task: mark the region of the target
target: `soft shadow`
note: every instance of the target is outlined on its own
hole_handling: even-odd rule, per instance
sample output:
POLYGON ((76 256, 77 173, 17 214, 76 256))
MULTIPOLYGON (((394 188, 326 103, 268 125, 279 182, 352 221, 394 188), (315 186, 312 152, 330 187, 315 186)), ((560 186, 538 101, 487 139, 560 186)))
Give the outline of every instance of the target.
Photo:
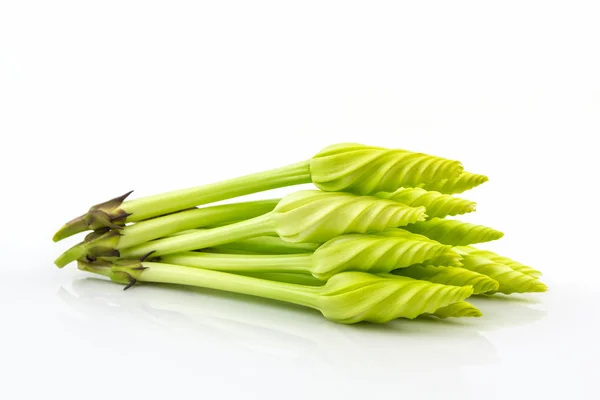
MULTIPOLYGON (((547 316, 547 311, 536 308, 541 302, 527 295, 513 295, 509 296, 503 295, 495 295, 491 296, 474 296, 468 300, 480 309, 484 315, 478 328, 483 331, 496 330, 494 329, 526 325, 534 323, 543 319, 547 316)), ((543 293, 538 295, 544 296, 543 293)))
POLYGON ((168 285, 138 286, 126 291, 108 281, 95 278, 75 279, 69 287, 60 287, 58 295, 74 312, 87 320, 119 314, 128 324, 141 322, 179 336, 190 335, 205 343, 211 339, 228 342, 228 348, 234 345, 277 356, 319 360, 333 366, 345 368, 351 365, 354 370, 367 373, 402 374, 412 375, 419 371, 424 372, 433 366, 448 368, 499 362, 495 347, 476 329, 481 319, 466 319, 459 321, 439 320, 432 317, 413 320, 397 320, 384 325, 365 323, 347 326, 328 321, 317 311, 306 308, 253 297, 205 289, 173 287, 168 285))
POLYGON ((520 294, 516 294, 506 295, 498 293, 493 295, 488 295, 482 294, 473 296, 472 298, 477 299, 481 301, 500 302, 515 302, 527 304, 540 304, 541 302, 539 298, 540 294, 542 297, 545 293, 520 294))

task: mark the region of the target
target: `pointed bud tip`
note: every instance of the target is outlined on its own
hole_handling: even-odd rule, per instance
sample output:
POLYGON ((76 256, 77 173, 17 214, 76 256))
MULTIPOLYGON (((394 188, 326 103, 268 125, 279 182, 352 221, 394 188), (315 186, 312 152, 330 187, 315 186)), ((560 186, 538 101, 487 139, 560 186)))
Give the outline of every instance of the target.
POLYGON ((548 290, 548 286, 541 282, 538 282, 528 291, 538 293, 547 292, 548 290))
POLYGON ((475 308, 470 310, 462 316, 467 317, 476 317, 474 318, 482 317, 483 315, 483 314, 479 309, 475 308))

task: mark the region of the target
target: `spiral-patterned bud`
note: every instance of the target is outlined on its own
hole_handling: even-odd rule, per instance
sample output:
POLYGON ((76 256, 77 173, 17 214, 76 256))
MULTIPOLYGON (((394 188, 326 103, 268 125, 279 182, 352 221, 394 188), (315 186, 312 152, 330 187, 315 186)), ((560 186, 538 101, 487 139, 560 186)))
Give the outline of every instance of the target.
POLYGON ((457 286, 472 286, 475 294, 484 293, 498 290, 499 286, 498 282, 488 276, 473 271, 468 269, 457 267, 436 266, 428 265, 416 265, 411 267, 395 270, 394 274, 435 283, 457 286))
POLYGON ((508 294, 515 293, 538 292, 545 292, 548 287, 536 279, 515 270, 503 264, 496 263, 484 257, 468 255, 463 258, 462 262, 464 268, 486 275, 500 283, 497 292, 508 294))
POLYGON ((359 272, 344 272, 333 276, 321 290, 318 299, 318 307, 326 318, 336 322, 349 324, 364 321, 383 323, 401 317, 413 319, 424 313, 433 313, 440 308, 464 300, 472 294, 472 287, 460 287, 436 284, 388 274, 382 276, 359 272))
POLYGON ((381 148, 352 143, 342 143, 325 148, 310 160, 310 170, 313 183, 319 188, 325 191, 345 191, 360 194, 373 194, 381 191, 390 192, 402 186, 414 187, 421 184, 457 176, 462 172, 463 168, 460 162, 406 150, 381 148))
POLYGON ((433 242, 423 241, 394 237, 384 237, 372 235, 351 234, 337 237, 327 242, 314 252, 312 259, 312 266, 311 271, 315 277, 326 280, 337 273, 345 271, 361 271, 373 273, 382 273, 443 257, 451 258, 459 256, 450 249, 452 247, 433 242))
MULTIPOLYGON (((442 244, 423 235, 418 234, 410 232, 404 229, 397 228, 375 233, 379 236, 403 238, 410 240, 424 241, 433 243, 442 244)), ((457 252, 451 253, 449 252, 445 254, 427 261, 428 266, 429 265, 457 266, 457 267, 461 266, 461 262, 459 261, 463 258, 457 252)))
POLYGON ((284 197, 271 214, 271 218, 274 224, 275 230, 282 239, 292 242, 323 242, 346 233, 355 233, 378 232, 398 226, 403 226, 418 221, 423 221, 426 217, 424 207, 411 207, 393 201, 367 196, 359 196, 347 193, 315 191, 299 191, 284 197))
POLYGON ((492 228, 480 225, 476 225, 456 220, 449 220, 438 218, 434 218, 430 220, 420 222, 404 227, 408 231, 424 235, 443 244, 453 245, 455 246, 486 242, 499 239, 505 234, 492 228))
POLYGON ((466 317, 481 317, 482 315, 481 311, 477 308, 468 302, 462 301, 463 302, 458 302, 445 307, 443 307, 435 311, 432 315, 433 315, 441 319, 451 318, 466 317))
POLYGON ((418 186, 426 190, 435 191, 446 194, 459 194, 478 186, 488 181, 488 177, 483 175, 471 173, 465 171, 458 176, 427 183, 418 186))
POLYGON ((472 255, 484 257, 492 261, 508 266, 514 270, 530 276, 535 278, 539 278, 542 274, 542 272, 531 267, 523 264, 504 256, 499 255, 491 251, 487 250, 483 250, 468 246, 459 246, 455 248, 459 253, 472 255))
POLYGON ((475 211, 476 203, 471 201, 434 191, 430 191, 419 188, 401 188, 393 192, 380 192, 376 194, 376 197, 384 198, 402 203, 413 207, 422 206, 426 208, 426 212, 429 218, 451 216, 468 213, 475 211))

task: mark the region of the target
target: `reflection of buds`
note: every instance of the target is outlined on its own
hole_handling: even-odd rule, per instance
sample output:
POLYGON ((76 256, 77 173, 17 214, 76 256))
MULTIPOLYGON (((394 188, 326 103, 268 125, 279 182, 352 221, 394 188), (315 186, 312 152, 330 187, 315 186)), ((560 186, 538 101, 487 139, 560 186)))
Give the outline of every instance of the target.
POLYGON ((425 313, 433 313, 438 309, 463 300, 470 296, 473 292, 472 286, 459 287, 436 284, 388 274, 379 276, 358 272, 345 272, 334 276, 322 287, 318 300, 319 307, 326 318, 341 323, 355 323, 361 321, 384 323, 394 319, 402 317, 411 319, 425 313))
MULTIPOLYGON (((458 323, 425 317, 410 321, 399 320, 383 326, 363 324, 352 328, 326 322, 318 313, 298 307, 279 307, 274 303, 237 295, 191 290, 175 290, 164 286, 146 287, 142 290, 124 293, 109 282, 94 278, 76 279, 60 288, 58 295, 76 314, 85 316, 85 322, 73 320, 74 324, 84 324, 94 335, 104 335, 107 326, 118 326, 122 332, 145 330, 147 340, 164 340, 165 333, 175 339, 169 351, 172 359, 182 363, 206 353, 207 346, 232 350, 237 354, 249 353, 263 356, 267 353, 278 360, 304 364, 303 360, 310 360, 309 367, 348 368, 364 377, 397 379, 400 375, 405 380, 426 384, 432 368, 444 368, 443 382, 456 385, 463 375, 459 367, 500 362, 492 343, 477 331, 482 327, 505 328, 518 320, 522 322, 537 320, 539 311, 528 307, 521 302, 507 302, 491 297, 477 299, 486 303, 486 319, 477 321, 462 321, 458 323)), ((98 346, 110 345, 110 341, 99 341, 98 346)))
POLYGON ((461 173, 463 168, 460 162, 424 154, 397 149, 389 149, 352 143, 344 143, 328 146, 310 160, 310 170, 313 183, 319 188, 325 191, 346 191, 361 194, 371 194, 382 191, 393 191, 402 186, 412 186, 454 177, 461 173))

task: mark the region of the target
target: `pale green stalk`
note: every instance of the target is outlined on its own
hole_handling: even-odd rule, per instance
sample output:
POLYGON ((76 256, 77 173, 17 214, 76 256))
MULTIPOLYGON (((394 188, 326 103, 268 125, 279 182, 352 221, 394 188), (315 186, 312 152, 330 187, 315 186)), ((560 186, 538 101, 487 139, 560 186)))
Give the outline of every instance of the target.
POLYGON ((192 267, 232 272, 283 272, 311 274, 319 279, 324 280, 330 279, 335 274, 346 271, 360 271, 372 273, 388 272, 400 268, 405 268, 411 265, 438 259, 443 256, 450 257, 455 256, 450 247, 430 242, 410 240, 393 237, 382 237, 374 235, 348 234, 337 237, 327 242, 311 254, 265 255, 220 254, 200 252, 189 252, 172 254, 161 257, 162 262, 192 267))
POLYGON ((325 281, 315 278, 312 274, 299 273, 279 272, 236 272, 236 274, 257 278, 266 280, 289 283, 312 286, 323 286, 325 283, 325 281))
POLYGON ((165 238, 120 250, 120 257, 136 258, 151 252, 156 256, 206 248, 259 236, 275 233, 285 240, 292 242, 323 242, 346 233, 355 233, 376 232, 424 219, 424 209, 409 207, 400 203, 368 196, 358 196, 346 193, 330 193, 318 191, 300 191, 284 197, 272 212, 241 222, 225 226, 178 236, 165 238))
POLYGON ((426 236, 441 243, 455 246, 486 242, 496 240, 502 238, 504 234, 501 232, 486 226, 472 224, 456 220, 449 220, 438 218, 434 218, 430 220, 418 222, 403 228, 413 233, 421 234, 426 236))
POLYGON ((65 224, 53 237, 56 241, 87 230, 94 230, 106 227, 116 229, 129 222, 135 222, 200 205, 276 188, 312 182, 319 188, 326 191, 344 191, 360 194, 371 194, 381 191, 392 191, 402 186, 411 186, 456 176, 463 170, 462 165, 458 162, 415 152, 382 148, 350 143, 328 146, 310 160, 269 171, 249 175, 216 183, 125 201, 130 193, 94 206, 85 214, 65 224))
MULTIPOLYGON (((414 318, 425 313, 432 313, 441 308, 464 300, 472 294, 472 288, 441 285, 400 277, 390 279, 362 272, 346 272, 335 275, 324 286, 314 286, 298 285, 271 281, 221 272, 161 263, 129 261, 123 261, 110 267, 113 274, 121 274, 118 279, 127 275, 130 285, 136 282, 146 282, 176 284, 202 287, 268 298, 318 309, 327 318, 336 322, 350 324, 365 321, 384 323, 397 318, 414 318)), ((80 269, 95 272, 99 267, 80 261, 80 269)))
POLYGON ((259 237, 251 238, 235 242, 221 244, 213 247, 216 252, 238 252, 242 254, 286 254, 311 253, 315 251, 322 243, 296 243, 288 242, 276 236, 261 236, 259 237))
POLYGON ((179 231, 205 226, 225 221, 256 217, 272 211, 280 200, 262 200, 256 201, 236 203, 188 210, 148 220, 127 226, 120 230, 114 230, 99 234, 95 232, 87 236, 84 242, 76 245, 61 255, 55 262, 57 266, 61 267, 75 260, 86 256, 90 258, 120 256, 120 250, 148 242, 155 239, 171 235, 179 231))
POLYGON ((311 182, 309 160, 299 163, 276 169, 244 176, 211 184, 154 195, 132 200, 125 201, 131 192, 125 195, 94 206, 85 214, 65 224, 54 236, 55 242, 80 232, 107 227, 118 229, 120 225, 130 222, 136 222, 186 209, 200 205, 281 187, 302 184, 311 182))

